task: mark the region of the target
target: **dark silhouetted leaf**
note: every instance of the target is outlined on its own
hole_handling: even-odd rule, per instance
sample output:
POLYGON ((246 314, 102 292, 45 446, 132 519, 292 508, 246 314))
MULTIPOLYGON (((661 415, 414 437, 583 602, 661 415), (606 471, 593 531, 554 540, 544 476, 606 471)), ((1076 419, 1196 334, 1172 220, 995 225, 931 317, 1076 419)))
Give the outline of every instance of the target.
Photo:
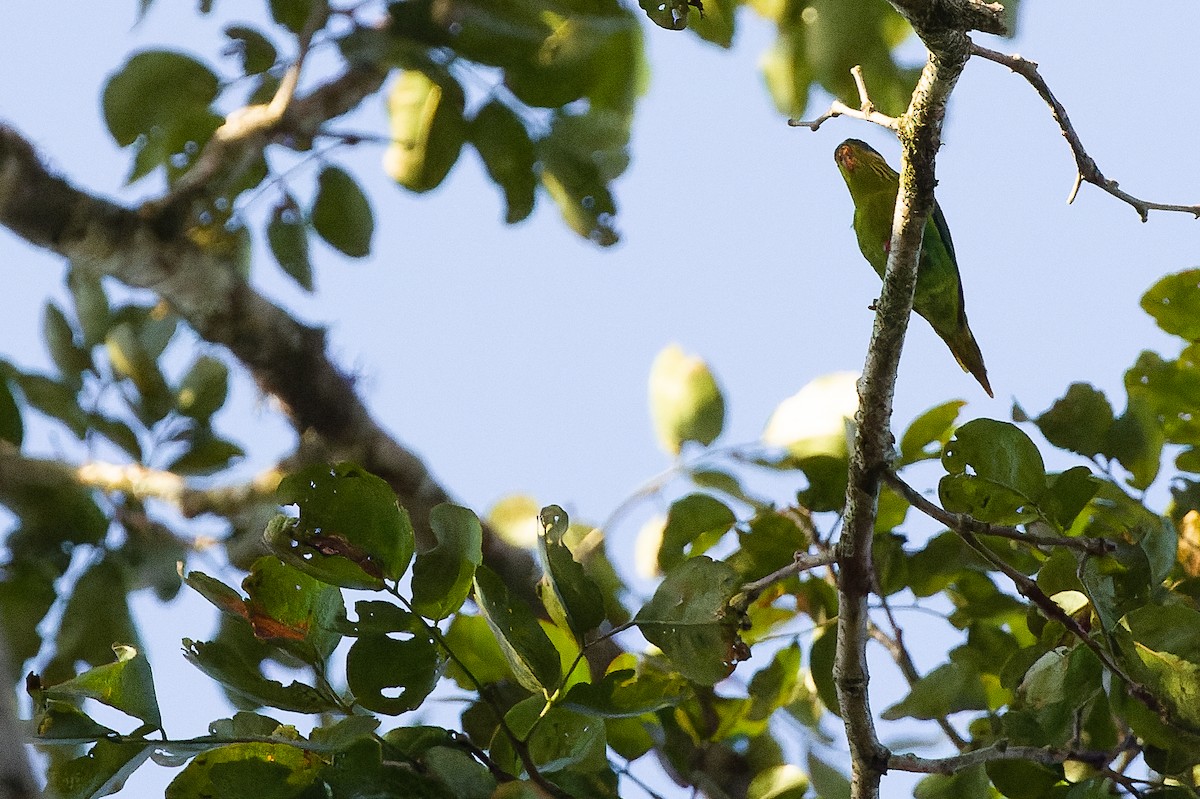
POLYGON ((369 201, 355 180, 346 172, 335 166, 326 166, 319 174, 317 192, 310 215, 313 228, 330 245, 350 257, 360 258, 369 255, 374 228, 374 218, 369 201))

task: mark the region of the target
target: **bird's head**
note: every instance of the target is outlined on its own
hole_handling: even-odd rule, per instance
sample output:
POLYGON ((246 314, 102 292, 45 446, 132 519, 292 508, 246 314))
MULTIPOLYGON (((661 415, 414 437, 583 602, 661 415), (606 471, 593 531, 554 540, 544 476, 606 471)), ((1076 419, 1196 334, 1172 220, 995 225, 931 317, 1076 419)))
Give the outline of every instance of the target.
POLYGON ((834 157, 837 165, 844 179, 853 192, 857 189, 866 189, 889 185, 896 186, 897 173, 891 169, 877 151, 863 141, 855 139, 847 139, 836 147, 834 157))

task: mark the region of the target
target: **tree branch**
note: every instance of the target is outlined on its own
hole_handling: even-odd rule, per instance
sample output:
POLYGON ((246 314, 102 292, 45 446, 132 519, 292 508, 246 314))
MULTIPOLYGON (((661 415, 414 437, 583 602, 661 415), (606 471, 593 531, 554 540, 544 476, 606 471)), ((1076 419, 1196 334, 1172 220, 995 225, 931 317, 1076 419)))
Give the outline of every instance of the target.
POLYGON ((840 116, 848 116, 870 122, 893 131, 897 130, 898 120, 877 111, 869 96, 865 83, 865 79, 860 65, 855 65, 851 70, 860 98, 860 109, 853 109, 835 98, 828 110, 815 120, 807 121, 789 118, 788 125, 794 127, 806 127, 815 132, 825 121, 840 116))
POLYGON ((888 768, 892 770, 933 774, 953 774, 961 770, 990 762, 1005 760, 1024 760, 1049 765, 1061 764, 1067 761, 1078 761, 1099 769, 1114 757, 1109 752, 1095 751, 1060 750, 1051 748, 1030 746, 1008 746, 1004 741, 988 747, 944 758, 924 758, 911 754, 892 755, 888 761, 888 768))
MULTIPOLYGON (((890 636, 876 624, 871 623, 869 628, 871 636, 887 649, 911 689, 919 682, 921 676, 904 642, 903 631, 896 618, 886 597, 880 591, 879 596, 881 606, 893 631, 890 636)), ((966 747, 967 741, 958 732, 944 714, 934 720, 954 746, 961 751, 966 747)))
MULTIPOLYGON (((960 35, 974 30, 1000 35, 1008 33, 1003 21, 1004 6, 999 3, 986 3, 979 0, 888 0, 906 18, 928 48, 932 39, 946 33, 960 35)), ((932 52, 939 52, 939 47, 929 47, 932 52)))
POLYGON ((911 311, 923 231, 934 204, 935 162, 947 100, 969 56, 969 41, 962 28, 981 26, 975 16, 983 9, 998 16, 999 10, 963 0, 904 1, 892 3, 908 18, 930 53, 907 111, 898 121, 897 129, 903 149, 900 182, 885 275, 863 374, 859 381, 859 406, 856 416, 857 433, 850 462, 844 527, 837 545, 839 608, 834 678, 851 754, 853 799, 876 799, 890 753, 878 740, 869 703, 866 646, 870 623, 867 600, 873 588, 872 543, 881 480, 887 469, 894 441, 890 426, 898 364, 911 311), (961 28, 946 27, 956 19, 961 28))
POLYGON ((775 583, 810 570, 835 563, 837 558, 832 550, 827 550, 814 554, 796 551, 793 562, 762 578, 744 585, 740 593, 730 600, 730 606, 737 610, 744 612, 765 590, 775 583))
POLYGON ((1166 719, 1164 706, 1151 691, 1128 674, 1108 651, 1073 617, 1064 610, 1038 586, 1037 582, 1011 566, 986 547, 970 531, 956 530, 963 541, 994 568, 1010 579, 1020 594, 1035 605, 1048 618, 1060 623, 1084 645, 1091 649, 1101 664, 1124 684, 1132 696, 1152 711, 1166 719))
POLYGON ((1048 106, 1071 150, 1076 163, 1077 175, 1067 203, 1073 202, 1083 181, 1092 184, 1134 208, 1143 222, 1148 221, 1148 212, 1153 210, 1188 213, 1200 219, 1200 205, 1183 205, 1159 203, 1140 199, 1120 189, 1117 182, 1105 177, 1094 160, 1086 151, 1068 116, 1066 109, 1056 98, 1039 72, 1037 63, 1023 58, 1019 55, 1006 55, 972 43, 970 53, 1004 66, 1025 78, 1048 106))
POLYGON ((1071 548, 1092 555, 1101 556, 1116 550, 1116 544, 1108 539, 1091 537, 1070 537, 1038 534, 1013 527, 989 524, 964 514, 950 513, 929 500, 891 470, 887 470, 883 479, 910 504, 931 518, 958 532, 966 531, 979 535, 1004 538, 1036 546, 1071 548))
MULTIPOLYGON (((368 412, 352 382, 327 355, 324 331, 300 323, 249 285, 227 254, 207 250, 190 239, 176 214, 165 213, 162 201, 134 210, 76 188, 44 167, 30 143, 12 128, 0 125, 0 223, 32 244, 64 256, 77 268, 159 294, 205 340, 227 347, 244 364, 264 391, 277 397, 297 431, 336 459, 352 460, 388 481, 412 516, 423 544, 431 543, 427 517, 434 506, 451 498, 416 454, 393 439, 368 412)), ((375 68, 351 67, 343 75, 292 101, 280 119, 253 124, 205 149, 194 170, 195 175, 227 175, 277 141, 300 147, 327 120, 351 109, 381 84, 384 74, 375 68)), ((513 586, 532 586, 536 568, 528 554, 492 536, 485 537, 485 558, 513 586)), ((166 201, 174 205, 182 200, 169 195, 166 201)))

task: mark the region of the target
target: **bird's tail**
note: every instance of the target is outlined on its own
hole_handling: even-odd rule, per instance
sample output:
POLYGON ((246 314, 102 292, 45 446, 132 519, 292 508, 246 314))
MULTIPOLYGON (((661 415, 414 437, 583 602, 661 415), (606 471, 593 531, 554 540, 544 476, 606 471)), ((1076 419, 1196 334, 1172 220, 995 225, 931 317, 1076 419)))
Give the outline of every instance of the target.
POLYGON ((969 327, 964 319, 961 325, 951 334, 942 336, 962 368, 973 376, 981 385, 990 397, 994 397, 988 378, 986 369, 980 349, 969 327))

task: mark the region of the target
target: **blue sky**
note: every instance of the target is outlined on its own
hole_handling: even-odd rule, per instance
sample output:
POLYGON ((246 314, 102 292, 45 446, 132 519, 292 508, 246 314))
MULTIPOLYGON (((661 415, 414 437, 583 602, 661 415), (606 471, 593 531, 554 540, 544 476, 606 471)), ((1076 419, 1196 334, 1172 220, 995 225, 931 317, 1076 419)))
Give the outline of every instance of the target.
MULTIPOLYGON (((835 144, 850 136, 866 139, 896 162, 897 148, 886 131, 852 120, 832 120, 816 133, 788 127, 773 109, 755 66, 772 35, 769 26, 743 9, 732 52, 647 25, 646 40, 654 75, 635 122, 632 166, 616 185, 622 243, 602 251, 571 234, 544 196, 530 221, 504 227, 501 200, 469 148, 442 188, 418 198, 395 187, 380 171, 381 148, 368 146, 331 155, 367 185, 378 221, 373 256, 357 263, 315 244, 318 293, 306 297, 282 277, 259 246, 254 281, 305 320, 328 325, 337 361, 357 376, 368 403, 387 428, 420 453, 457 498, 480 511, 514 491, 562 505, 579 518, 598 522, 637 486, 669 464, 656 447, 646 409, 646 376, 656 352, 673 341, 709 360, 727 394, 727 443, 755 440, 775 406, 816 376, 861 368, 879 282, 857 251, 850 227, 851 203, 831 158, 835 144)), ((974 59, 955 90, 938 165, 938 196, 954 235, 972 328, 983 350, 997 399, 989 400, 920 319, 911 326, 897 391, 897 426, 948 398, 968 399, 967 415, 1007 418, 1012 400, 1040 413, 1076 379, 1095 383, 1123 406, 1122 375, 1141 349, 1178 350, 1138 307, 1139 295, 1162 274, 1196 266, 1200 223, 1182 214, 1155 214, 1143 225, 1133 210, 1088 185, 1068 207, 1074 163, 1046 108, 1025 82, 998 65, 974 59)), ((1188 4, 1024 3, 1015 42, 979 36, 980 43, 1036 60, 1103 171, 1137 196, 1167 202, 1200 202, 1194 45, 1200 6, 1188 4)), ((144 24, 131 29, 135 5, 58 2, 1 5, 0 114, 40 146, 47 161, 79 185, 132 202, 159 189, 152 179, 123 189, 128 162, 104 129, 98 99, 105 79, 136 47, 176 47, 215 61, 221 27, 246 5, 219 1, 215 18, 198 17, 191 2, 158 0, 144 24)), ((49 365, 39 335, 43 301, 63 294, 64 264, 0 231, 0 354, 27 368, 49 365)), ((243 377, 221 424, 251 452, 243 473, 268 465, 291 445, 290 433, 243 377)), ((170 608, 139 604, 140 617, 169 638, 205 636, 184 608, 199 607, 190 599, 170 608)), ((202 685, 168 640, 154 656, 158 680, 202 685)), ((639 520, 656 508, 653 503, 614 536, 617 558, 628 559, 639 520)), ((353 126, 383 131, 382 100, 369 100, 353 126)), ((30 442, 41 453, 60 452, 63 442, 42 431, 30 442)), ((814 94, 808 116, 824 111, 829 98, 814 94)))

